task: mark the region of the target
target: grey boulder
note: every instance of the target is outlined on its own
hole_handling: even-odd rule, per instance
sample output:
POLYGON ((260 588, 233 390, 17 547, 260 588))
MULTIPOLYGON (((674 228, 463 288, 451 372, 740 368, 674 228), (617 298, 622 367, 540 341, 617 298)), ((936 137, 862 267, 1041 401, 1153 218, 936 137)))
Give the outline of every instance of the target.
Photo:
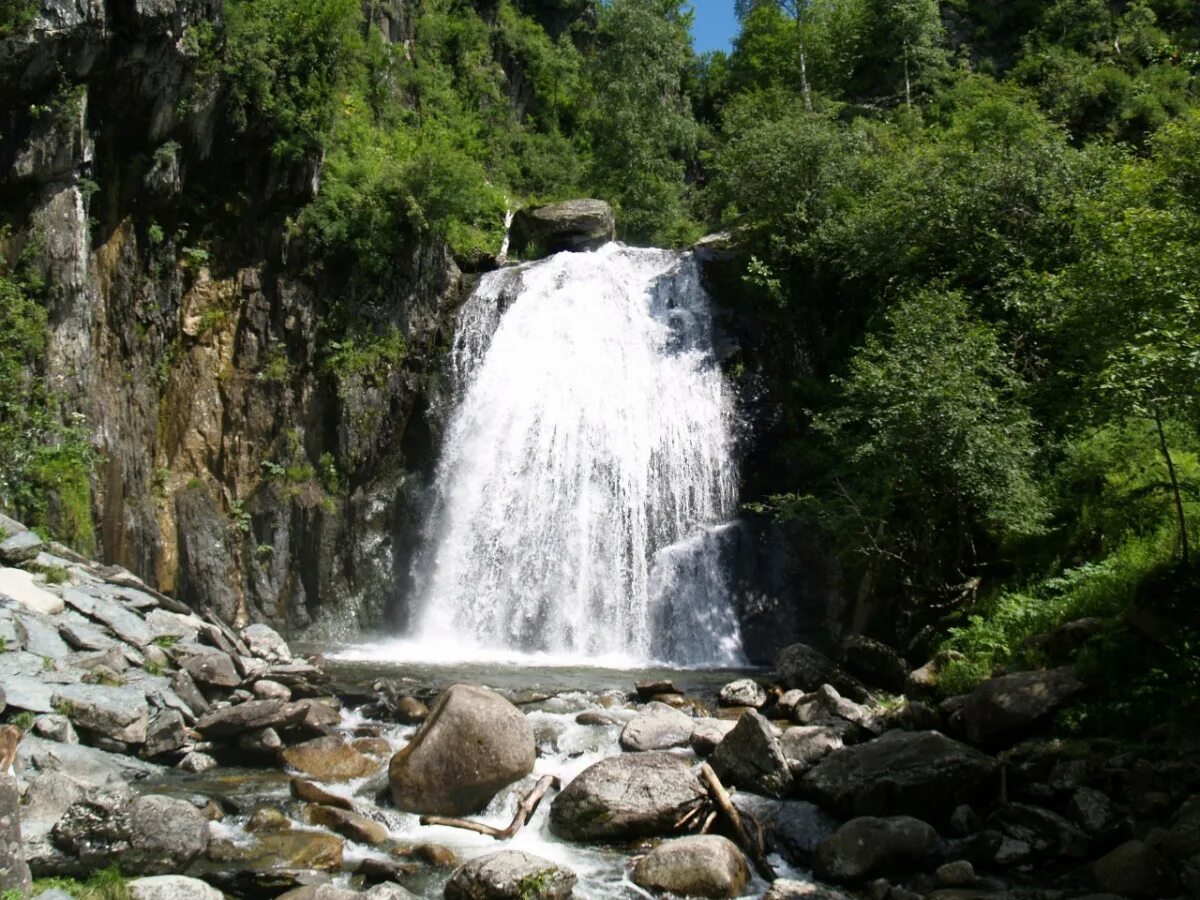
POLYGON ((711 765, 721 780, 742 790, 777 797, 785 795, 792 787, 793 779, 773 726, 758 711, 748 710, 739 719, 735 727, 720 743, 711 757, 711 765))
POLYGON ((821 843, 817 850, 813 871, 820 877, 840 883, 856 883, 878 874, 884 874, 898 867, 905 868, 934 856, 941 848, 940 838, 932 827, 923 821, 907 816, 896 816, 887 818, 861 817, 847 822, 821 843))
POLYGON ((750 879, 750 872, 744 856, 739 848, 727 838, 716 835, 694 835, 666 841, 658 845, 636 863, 631 876, 632 881, 639 886, 654 892, 684 896, 714 898, 729 898, 743 895, 750 879))
POLYGON ((696 721, 686 714, 661 702, 655 701, 650 703, 624 726, 620 736, 620 746, 627 751, 665 750, 688 745, 696 725, 696 721))
POLYGON ((757 709, 763 707, 767 701, 767 694, 765 689, 752 679, 741 679, 722 686, 718 696, 719 705, 725 707, 751 707, 757 709))
POLYGON ((515 850, 506 850, 476 858, 457 869, 451 876, 444 889, 445 900, 563 900, 571 896, 577 878, 573 872, 541 857, 515 850))
POLYGON ((222 892, 198 879, 179 875, 161 875, 134 879, 127 884, 132 900, 224 900, 222 892))
POLYGON ((961 707, 961 715, 967 739, 973 743, 992 747, 1007 746, 1026 736, 1060 707, 1083 691, 1085 687, 1069 666, 1053 670, 1022 672, 990 679, 970 693, 961 707))
POLYGON ((547 254, 563 251, 577 251, 594 250, 614 239, 615 231, 615 218, 611 205, 601 200, 580 199, 520 210, 514 218, 511 231, 513 252, 547 254))
POLYGON ((703 801, 707 792, 685 761, 669 753, 647 752, 609 758, 599 761, 583 771, 555 797, 550 809, 549 822, 551 831, 561 838, 577 841, 617 841, 672 833, 677 821, 703 801))
POLYGON ((536 757, 535 735, 524 714, 506 699, 484 687, 456 684, 442 694, 423 725, 409 743, 392 758, 387 772, 393 802, 401 810, 426 814, 459 816, 480 811, 502 789, 531 773, 536 757))

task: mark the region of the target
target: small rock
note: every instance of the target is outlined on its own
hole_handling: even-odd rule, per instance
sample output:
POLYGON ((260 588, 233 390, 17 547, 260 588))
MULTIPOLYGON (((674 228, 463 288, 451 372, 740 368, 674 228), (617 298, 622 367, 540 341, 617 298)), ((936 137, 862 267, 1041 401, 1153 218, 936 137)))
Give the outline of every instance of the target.
POLYGON ((241 749, 249 753, 260 756, 275 756, 284 746, 283 741, 274 728, 264 728, 254 731, 245 733, 238 737, 237 746, 241 749))
POLYGON ((1087 855, 1089 844, 1088 837, 1071 823, 1053 811, 1029 804, 1017 803, 1007 803, 995 810, 989 818, 988 824, 1016 840, 1026 843, 1037 853, 1043 855, 1081 858, 1087 855))
POLYGON ((368 900, 418 900, 415 896, 399 885, 391 882, 385 882, 370 887, 362 896, 368 900))
POLYGON ((780 749, 793 775, 798 776, 806 772, 832 751, 840 750, 843 746, 843 742, 835 730, 822 726, 799 726, 786 729, 780 739, 780 749))
POLYGON ((234 688, 240 684, 241 679, 230 656, 218 650, 208 649, 207 652, 190 656, 182 663, 182 667, 195 682, 221 688, 234 688))
POLYGON ((961 804, 953 810, 949 818, 950 832, 959 837, 965 837, 979 831, 983 824, 980 818, 968 804, 961 804))
POLYGON ((290 688, 278 682, 267 679, 262 679, 253 684, 253 693, 256 698, 263 700, 278 700, 286 703, 292 699, 292 693, 290 688))
POLYGON ((448 848, 437 844, 423 843, 412 848, 412 855, 435 867, 446 868, 456 865, 458 861, 456 854, 448 848))
POLYGON ((634 883, 648 890, 682 896, 692 896, 712 898, 732 898, 744 893, 750 879, 750 872, 741 850, 727 838, 715 835, 695 835, 664 841, 636 862, 631 877, 634 883))
POLYGON ((363 844, 381 844, 388 840, 388 832, 384 826, 364 816, 335 807, 315 805, 307 808, 305 812, 306 821, 310 824, 324 827, 349 839, 363 844))
POLYGON ((193 751, 186 754, 177 765, 177 769, 194 774, 199 774, 217 768, 219 764, 216 759, 205 753, 193 751))
POLYGON ((792 788, 792 777, 773 727, 762 715, 752 709, 742 715, 735 727, 722 741, 713 754, 711 760, 713 768, 722 781, 743 790, 777 797, 785 795, 792 788))
POLYGON ((973 865, 967 860, 956 860, 942 865, 936 870, 935 876, 941 886, 955 888, 968 888, 974 885, 976 881, 976 875, 973 865))
POLYGON ((1067 810, 1069 817, 1086 832, 1094 836, 1109 835, 1119 827, 1119 820, 1113 808, 1111 800, 1101 791, 1088 787, 1080 787, 1073 794, 1067 810))
POLYGON ((676 694, 678 692, 672 682, 668 680, 644 680, 635 682, 635 692, 639 700, 645 702, 660 694, 676 694))
POLYGON ((337 736, 325 736, 283 750, 282 759, 287 766, 321 781, 347 781, 373 774, 381 767, 378 762, 358 752, 337 736))
POLYGON ((362 895, 355 891, 330 884, 316 884, 302 886, 288 891, 275 899, 277 900, 358 900, 362 895))
POLYGON ((254 833, 287 831, 292 829, 292 822, 280 809, 273 807, 266 806, 255 809, 245 827, 246 831, 254 833))
POLYGON ((378 737, 363 737, 351 741, 351 746, 360 752, 368 755, 379 756, 388 756, 393 752, 391 744, 386 739, 378 737))
POLYGON ((150 723, 143 751, 144 757, 153 757, 175 752, 183 747, 188 740, 186 727, 182 714, 174 709, 159 710, 150 723))
POLYGON ((852 819, 823 841, 817 851, 814 870, 820 877, 841 883, 858 883, 873 875, 883 874, 898 866, 909 866, 916 862, 930 858, 939 852, 941 843, 935 830, 926 823, 908 816, 895 816, 886 818, 864 817, 852 819))
POLYGON ((396 718, 402 724, 421 724, 429 717, 429 709, 425 704, 416 698, 409 696, 404 696, 397 701, 396 710, 396 718))
POLYGON ((69 719, 63 715, 55 714, 45 714, 38 717, 33 726, 34 733, 46 739, 65 744, 79 744, 79 738, 69 719))
POLYGON ((747 707, 759 709, 767 703, 767 694, 765 689, 752 679, 741 679, 730 683, 722 687, 719 693, 718 700, 719 705, 725 707, 747 707))
POLYGON ((736 722, 721 719, 709 718, 694 719, 694 726, 690 740, 690 746, 698 756, 707 757, 712 754, 720 743, 736 726, 736 722))
POLYGON ((505 850, 471 860, 453 873, 444 890, 445 900, 567 900, 571 895, 577 879, 574 873, 547 860, 521 851, 505 850))
POLYGON ((135 879, 128 882, 127 887, 132 900, 223 900, 224 896, 219 890, 198 879, 179 875, 161 875, 135 879))
POLYGON ((291 778, 290 783, 290 789, 292 796, 306 802, 348 810, 353 810, 353 805, 350 800, 330 792, 310 782, 297 778, 291 778))
POLYGON ((0 562, 9 565, 16 565, 35 559, 45 546, 41 537, 34 532, 26 530, 0 540, 0 562))
POLYGON ((764 896, 762 900, 854 900, 851 896, 836 888, 809 882, 805 882, 788 879, 776 879, 764 896))
POLYGON ((623 749, 630 751, 664 750, 688 745, 695 726, 693 719, 684 713, 660 702, 651 702, 636 716, 626 724, 620 735, 620 744, 623 749))

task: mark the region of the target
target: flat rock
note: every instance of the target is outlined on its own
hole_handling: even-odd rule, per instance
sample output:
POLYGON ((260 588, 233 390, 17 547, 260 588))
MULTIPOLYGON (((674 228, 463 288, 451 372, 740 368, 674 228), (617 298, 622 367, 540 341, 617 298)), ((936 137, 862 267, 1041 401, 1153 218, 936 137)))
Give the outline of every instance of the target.
POLYGON ((318 804, 345 810, 353 810, 353 804, 349 799, 325 790, 319 786, 303 779, 291 778, 289 784, 291 795, 300 800, 310 803, 318 804))
POLYGON ((199 717, 195 727, 204 737, 212 739, 227 738, 254 731, 270 728, 280 729, 301 722, 306 712, 306 708, 279 700, 251 700, 233 706, 212 710, 199 717))
POLYGON ((695 720, 683 712, 660 702, 655 701, 650 703, 625 725, 620 736, 620 746, 627 751, 667 750, 672 748, 688 746, 695 726, 695 720))
POLYGON ((76 727, 100 734, 113 740, 133 744, 143 744, 147 738, 149 722, 149 707, 144 693, 129 688, 79 684, 81 685, 62 685, 56 688, 52 697, 52 705, 56 710, 63 711, 76 727))
POLYGON ((380 763, 358 752, 338 736, 327 736, 305 742, 286 749, 282 755, 284 763, 291 768, 320 781, 339 782, 368 776, 379 770, 380 763))
POLYGON ((551 831, 561 838, 579 841, 618 841, 672 833, 677 821, 693 809, 707 797, 706 791, 687 763, 678 757, 665 752, 645 752, 603 759, 586 769, 561 791, 551 804, 549 823, 551 831))
POLYGON ((56 615, 64 610, 64 602, 62 598, 44 589, 36 583, 32 574, 22 570, 10 568, 0 568, 0 595, 10 598, 26 610, 44 615, 56 615))
POLYGON ((58 628, 61 636, 71 648, 80 651, 103 651, 118 646, 118 641, 108 633, 74 612, 68 612, 59 617, 58 628))
POLYGON ((925 819, 940 820, 961 804, 988 803, 994 799, 997 786, 998 762, 981 752, 935 732, 911 732, 891 731, 870 742, 836 751, 827 756, 802 778, 799 786, 806 795, 828 809, 845 818, 893 813, 914 815, 925 819))
POLYGON ((23 635, 21 643, 28 652, 55 660, 63 659, 70 653, 70 649, 60 636, 57 622, 52 617, 30 612, 18 612, 13 615, 16 626, 23 635))
POLYGON ((681 896, 716 898, 730 898, 739 896, 745 892, 750 880, 749 868, 740 849, 729 839, 716 835, 693 835, 665 841, 657 846, 639 860, 634 867, 631 878, 634 883, 647 890, 681 896))
POLYGON ((104 624, 121 640, 137 647, 143 647, 152 642, 154 634, 143 618, 115 599, 107 596, 102 596, 74 587, 68 587, 63 592, 63 599, 71 606, 87 617, 104 624))
POLYGON ((852 896, 834 887, 790 879, 776 879, 764 896, 763 900, 853 900, 852 896))
POLYGON ((455 684, 442 693, 427 719, 408 744, 392 757, 387 773, 393 802, 399 809, 426 814, 459 816, 481 811, 500 790, 531 773, 537 755, 534 733, 524 714, 504 698, 487 688, 455 684))
POLYGON ((75 745, 54 742, 28 733, 18 746, 18 761, 27 772, 54 772, 66 774, 76 783, 99 787, 120 785, 162 775, 164 771, 162 767, 126 755, 109 753, 100 749, 79 744, 75 745))
POLYGON ((565 900, 571 896, 577 878, 573 872, 541 857, 515 850, 505 850, 474 859, 457 869, 451 876, 444 889, 445 900, 565 900))
POLYGON ((784 796, 791 789, 793 781, 788 763, 783 754, 773 726, 758 711, 748 710, 739 719, 735 727, 720 743, 711 757, 712 767, 725 784, 735 786, 741 790, 776 797, 784 796))
POLYGON ((388 841, 388 831, 383 825, 362 815, 336 807, 315 805, 307 808, 305 812, 306 820, 311 824, 323 827, 355 842, 375 845, 388 841))

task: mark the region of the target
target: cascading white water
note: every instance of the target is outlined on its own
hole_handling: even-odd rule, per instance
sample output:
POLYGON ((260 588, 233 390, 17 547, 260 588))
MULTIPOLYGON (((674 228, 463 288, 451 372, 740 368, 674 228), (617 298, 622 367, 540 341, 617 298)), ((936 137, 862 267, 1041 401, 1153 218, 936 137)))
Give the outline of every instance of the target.
POLYGON ((570 253, 486 275, 460 314, 453 354, 455 402, 437 471, 425 548, 415 563, 419 639, 424 645, 722 665, 744 663, 725 573, 717 563, 715 544, 737 501, 736 470, 732 454, 734 416, 731 394, 715 361, 710 307, 691 254, 608 245, 593 253, 570 253))

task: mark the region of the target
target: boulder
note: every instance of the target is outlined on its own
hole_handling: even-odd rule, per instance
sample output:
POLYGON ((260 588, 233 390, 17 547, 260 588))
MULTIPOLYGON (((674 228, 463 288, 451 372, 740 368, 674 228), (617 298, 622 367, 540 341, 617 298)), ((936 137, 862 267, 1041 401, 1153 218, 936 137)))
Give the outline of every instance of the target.
POLYGON ((277 700, 285 703, 290 701, 292 697, 292 692, 287 686, 272 680, 264 679, 255 682, 252 689, 255 697, 261 700, 277 700))
POLYGON ((939 866, 935 872, 935 877, 941 886, 949 888, 971 888, 976 882, 977 878, 973 864, 967 860, 955 860, 939 866))
POLYGON ((363 895, 353 890, 337 886, 333 884, 310 884, 292 889, 280 895, 276 900, 359 900, 363 895))
POLYGON ((718 699, 719 705, 725 707, 748 707, 759 709, 767 703, 767 694, 765 689, 752 679, 740 679, 724 685, 719 692, 718 699))
POLYGON ((1112 834, 1119 828, 1120 820, 1109 797, 1097 789, 1084 786, 1075 790, 1068 806, 1067 812, 1070 819, 1087 833, 1094 836, 1106 836, 1112 834))
POLYGON ((132 744, 143 744, 148 737, 149 709, 145 694, 132 688, 77 684, 79 685, 61 685, 54 690, 51 701, 52 707, 69 718, 75 726, 116 741, 132 744))
POLYGON ((395 714, 398 721, 402 724, 419 724, 425 721, 429 715, 429 708, 418 699, 410 696, 403 696, 397 701, 395 714))
POLYGON ((941 847, 940 838, 929 824, 909 816, 894 816, 886 818, 862 817, 848 821, 818 845, 813 871, 822 878, 841 883, 859 883, 874 875, 911 867, 937 854, 941 847))
POLYGON ((417 900, 416 896, 397 884, 390 882, 375 884, 361 895, 368 900, 417 900))
POLYGON ((641 751, 662 750, 688 746, 695 726, 695 720, 684 713, 663 703, 654 700, 626 724, 620 735, 620 745, 626 751, 641 751))
POLYGON ((1134 839, 1121 845, 1097 861, 1092 866, 1092 874, 1097 888, 1103 892, 1130 898, 1161 898, 1175 896, 1179 886, 1179 879, 1168 859, 1148 844, 1134 839))
POLYGON ((720 743, 711 757, 712 767, 725 784, 735 786, 741 790, 778 797, 785 795, 792 787, 792 778, 788 763, 783 754, 773 726, 758 711, 748 710, 739 719, 735 727, 720 743))
POLYGON ((729 839, 716 835, 695 835, 664 841, 636 862, 630 879, 637 885, 650 891, 690 897, 725 898, 737 897, 744 893, 751 877, 748 866, 742 851, 729 839))
POLYGON ((125 602, 102 592, 100 587, 90 587, 86 590, 79 588, 64 588, 63 599, 72 607, 85 616, 106 626, 121 640, 135 647, 142 647, 151 643, 154 637, 153 632, 140 615, 130 609, 125 602))
POLYGON ((1083 691, 1085 687, 1069 666, 1053 670, 1022 672, 990 679, 979 686, 967 697, 960 710, 967 739, 975 744, 992 747, 1009 746, 1032 732, 1060 707, 1083 691))
POLYGON ((661 752, 647 752, 609 758, 599 761, 583 771, 555 797, 550 809, 549 822, 551 831, 561 838, 578 841, 618 841, 672 833, 676 822, 705 799, 707 792, 686 762, 676 756, 661 752))
POLYGON ((5 771, 0 770, 0 893, 8 897, 11 890, 21 897, 28 896, 31 886, 31 873, 26 861, 20 821, 21 811, 20 798, 16 779, 5 771))
POLYGON ((900 693, 904 691, 908 680, 908 665, 897 651, 881 642, 862 635, 855 635, 846 639, 841 646, 845 668, 853 675, 872 685, 877 685, 891 692, 900 693))
POLYGON ((798 726, 786 729, 780 739, 780 748, 789 768, 794 776, 798 777, 809 770, 831 752, 842 749, 843 743, 835 729, 823 726, 798 726))
POLYGON ((1172 857, 1183 860, 1200 857, 1200 796, 1194 796, 1182 804, 1173 816, 1170 829, 1162 843, 1162 849, 1172 857))
POLYGON ((864 685, 827 657, 806 644, 799 643, 783 648, 776 657, 775 671, 788 689, 798 689, 813 692, 823 684, 830 684, 842 694, 858 702, 864 702, 869 699, 869 693, 864 685))
POLYGON ((537 755, 533 731, 523 713, 507 700, 487 688, 456 684, 442 694, 429 717, 409 743, 392 757, 387 774, 394 804, 402 810, 426 814, 459 816, 481 811, 500 790, 531 773, 537 755))
POLYGON ((242 682, 230 655, 219 650, 205 647, 205 652, 187 656, 182 662, 181 666, 196 683, 219 688, 235 688, 242 682))
POLYGON ((445 900, 563 900, 570 897, 576 882, 576 876, 572 871, 540 857, 514 850, 505 850, 479 857, 463 865, 452 874, 444 889, 445 900))
POLYGON ((998 762, 978 751, 935 732, 891 731, 868 743, 843 749, 829 755, 805 775, 800 783, 802 791, 821 805, 844 817, 896 814, 907 814, 933 820, 940 820, 959 805, 992 800, 997 790, 998 762))
POLYGON ((379 770, 380 763, 358 752, 338 736, 327 736, 308 741, 288 748, 282 752, 282 759, 287 766, 320 781, 340 782, 368 776, 379 770))
POLYGON ((263 806, 254 810, 245 826, 245 831, 252 833, 289 831, 293 826, 292 820, 280 809, 270 806, 263 806))
POLYGON ((182 748, 189 741, 183 715, 174 708, 158 711, 150 722, 142 754, 148 758, 174 752, 182 748))
POLYGON ((0 569, 0 596, 5 596, 31 612, 40 613, 44 616, 55 616, 65 608, 61 598, 38 586, 34 581, 34 577, 27 572, 19 569, 0 569))
POLYGON ((611 206, 604 201, 580 199, 520 210, 514 217, 511 230, 511 245, 513 252, 525 255, 546 255, 562 251, 583 251, 596 249, 613 240, 615 233, 615 218, 611 206))
POLYGON ((133 879, 127 885, 132 900, 223 900, 224 896, 219 890, 198 879, 179 875, 163 875, 133 879))
POLYGON ((221 739, 267 728, 282 729, 299 723, 305 716, 306 708, 297 703, 288 703, 277 699, 246 701, 235 706, 216 709, 201 716, 194 727, 207 739, 221 739))

